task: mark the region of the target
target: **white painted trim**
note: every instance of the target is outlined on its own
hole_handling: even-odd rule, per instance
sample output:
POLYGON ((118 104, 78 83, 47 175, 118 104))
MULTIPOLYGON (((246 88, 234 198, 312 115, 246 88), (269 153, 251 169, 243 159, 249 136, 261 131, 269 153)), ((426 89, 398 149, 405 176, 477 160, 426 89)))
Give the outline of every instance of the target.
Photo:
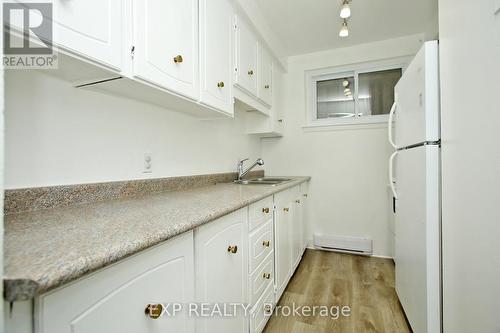
POLYGON ((401 68, 404 73, 413 57, 399 57, 379 61, 369 62, 332 67, 318 69, 305 71, 306 107, 306 123, 305 127, 344 125, 355 125, 373 123, 387 122, 388 115, 358 116, 350 118, 324 119, 317 119, 317 101, 316 82, 321 80, 341 78, 347 76, 354 76, 356 88, 354 96, 355 102, 355 113, 358 114, 358 93, 357 84, 359 74, 401 68))
POLYGON ((371 255, 371 257, 383 259, 389 259, 394 260, 394 257, 390 256, 380 255, 371 255))
POLYGON ((374 129, 387 129, 387 123, 382 121, 376 122, 370 122, 362 123, 364 122, 354 123, 347 123, 343 124, 339 123, 335 124, 314 124, 302 126, 303 132, 312 132, 335 131, 358 130, 363 129, 367 130, 374 129))

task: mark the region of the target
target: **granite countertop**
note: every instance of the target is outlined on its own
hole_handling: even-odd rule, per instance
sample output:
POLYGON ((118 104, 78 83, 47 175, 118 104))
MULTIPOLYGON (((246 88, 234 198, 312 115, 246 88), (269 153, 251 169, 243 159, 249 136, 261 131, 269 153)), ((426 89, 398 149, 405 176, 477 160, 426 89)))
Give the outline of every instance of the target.
POLYGON ((231 183, 225 183, 186 190, 153 194, 135 198, 115 200, 64 208, 48 209, 24 213, 5 215, 4 264, 4 289, 6 301, 27 300, 85 275, 96 270, 230 213, 268 196, 309 180, 309 177, 293 177, 292 181, 275 186, 261 185, 238 185, 231 183))

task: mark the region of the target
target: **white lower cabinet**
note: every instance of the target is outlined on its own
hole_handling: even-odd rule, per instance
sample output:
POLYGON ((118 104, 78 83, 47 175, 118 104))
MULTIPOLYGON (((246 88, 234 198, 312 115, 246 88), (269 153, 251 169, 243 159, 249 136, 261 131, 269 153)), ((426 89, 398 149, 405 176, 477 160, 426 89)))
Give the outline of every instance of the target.
POLYGON ((299 186, 297 186, 274 195, 275 204, 275 259, 276 263, 275 267, 276 273, 276 302, 279 300, 292 276, 299 264, 305 249, 305 243, 303 239, 304 219, 303 212, 303 203, 299 186))
POLYGON ((264 292, 269 286, 274 284, 274 255, 272 251, 262 265, 257 268, 250 276, 249 290, 250 292, 250 304, 256 304, 259 299, 264 292))
POLYGON ((276 273, 276 300, 279 300, 292 274, 292 250, 290 233, 291 235, 291 205, 288 192, 284 191, 275 195, 275 251, 276 273))
POLYGON ((304 243, 303 240, 303 203, 302 198, 298 187, 292 193, 292 200, 290 204, 292 208, 291 219, 291 232, 292 254, 292 267, 294 271, 300 262, 302 256, 304 243))
POLYGON ((274 296, 275 298, 273 285, 270 285, 257 303, 252 309, 250 321, 250 333, 261 333, 265 327, 273 312, 273 310, 275 305, 274 296))
MULTIPOLYGON (((198 228, 195 232, 196 276, 196 302, 213 304, 230 303, 248 303, 247 291, 248 287, 248 219, 247 207, 198 228)), ((232 317, 224 317, 218 316, 197 318, 197 333, 209 333, 216 332, 225 333, 248 332, 248 321, 242 312, 236 316, 232 317)))
POLYGON ((272 217, 267 223, 256 230, 251 234, 250 239, 250 256, 249 260, 250 268, 250 272, 253 272, 265 259, 272 252, 274 247, 273 230, 273 222, 272 217))
POLYGON ((274 306, 275 292, 275 257, 274 252, 275 248, 274 235, 274 198, 271 196, 249 206, 250 244, 250 251, 249 264, 250 270, 249 289, 251 313, 250 318, 250 333, 261 333, 267 322, 270 313, 266 315, 266 312, 272 312, 274 306))
POLYGON ((189 232, 165 243, 81 279, 61 288, 43 295, 36 300, 36 333, 108 333, 117 332, 124 333, 151 332, 194 332, 194 321, 183 312, 171 317, 152 319, 144 313, 148 304, 183 303, 193 302, 194 296, 194 274, 193 233, 189 232))
POLYGON ((156 333, 173 332, 194 333, 261 333, 295 270, 305 249, 303 219, 304 200, 308 188, 296 186, 278 193, 165 242, 36 298, 33 311, 30 302, 20 302, 14 306, 14 312, 7 317, 6 327, 13 333, 32 333, 30 324, 34 322, 34 333, 135 333, 139 332, 156 333), (183 310, 173 315, 170 307, 160 318, 155 318, 155 313, 148 312, 148 306, 183 304, 183 310), (223 315, 208 316, 217 305, 223 311, 223 315), (201 309, 208 305, 208 312, 201 309), (233 308, 233 303, 242 305, 233 308))
POLYGON ((302 198, 301 197, 302 229, 302 243, 303 251, 307 248, 310 238, 312 238, 309 234, 309 230, 307 226, 308 226, 306 222, 309 211, 309 182, 305 182, 300 185, 300 191, 302 198))

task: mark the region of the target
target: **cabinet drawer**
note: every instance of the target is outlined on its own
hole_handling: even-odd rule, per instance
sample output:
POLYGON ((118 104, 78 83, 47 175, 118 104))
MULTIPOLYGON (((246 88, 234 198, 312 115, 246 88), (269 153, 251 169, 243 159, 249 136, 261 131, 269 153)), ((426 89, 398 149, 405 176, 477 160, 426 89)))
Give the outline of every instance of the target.
POLYGON ((274 246, 273 229, 273 225, 271 220, 251 234, 250 239, 250 273, 252 273, 264 260, 273 250, 274 246))
POLYGON ((272 251, 264 261, 262 265, 251 275, 250 280, 250 302, 253 306, 257 302, 268 286, 273 284, 272 282, 274 279, 274 254, 272 251))
POLYGON ((250 231, 270 220, 272 220, 273 216, 273 209, 274 205, 272 196, 268 197, 255 203, 249 206, 249 225, 250 231))
POLYGON ((250 321, 250 333, 261 333, 263 330, 269 319, 272 314, 274 307, 274 294, 273 283, 267 289, 264 294, 252 310, 250 321))
POLYGON ((106 268, 67 286, 40 296, 36 303, 36 333, 96 333, 119 332, 125 333, 170 331, 175 332, 194 332, 194 320, 183 313, 179 313, 173 318, 154 320, 144 314, 147 304, 191 302, 194 298, 194 272, 193 233, 189 232, 158 246, 106 268))

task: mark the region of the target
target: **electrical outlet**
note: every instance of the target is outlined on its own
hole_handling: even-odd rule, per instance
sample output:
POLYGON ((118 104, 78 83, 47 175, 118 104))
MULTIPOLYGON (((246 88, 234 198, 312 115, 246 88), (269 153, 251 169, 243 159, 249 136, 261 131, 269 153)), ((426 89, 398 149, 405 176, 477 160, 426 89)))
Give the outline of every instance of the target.
POLYGON ((146 153, 144 154, 143 167, 143 173, 152 173, 152 154, 150 153, 146 153))

